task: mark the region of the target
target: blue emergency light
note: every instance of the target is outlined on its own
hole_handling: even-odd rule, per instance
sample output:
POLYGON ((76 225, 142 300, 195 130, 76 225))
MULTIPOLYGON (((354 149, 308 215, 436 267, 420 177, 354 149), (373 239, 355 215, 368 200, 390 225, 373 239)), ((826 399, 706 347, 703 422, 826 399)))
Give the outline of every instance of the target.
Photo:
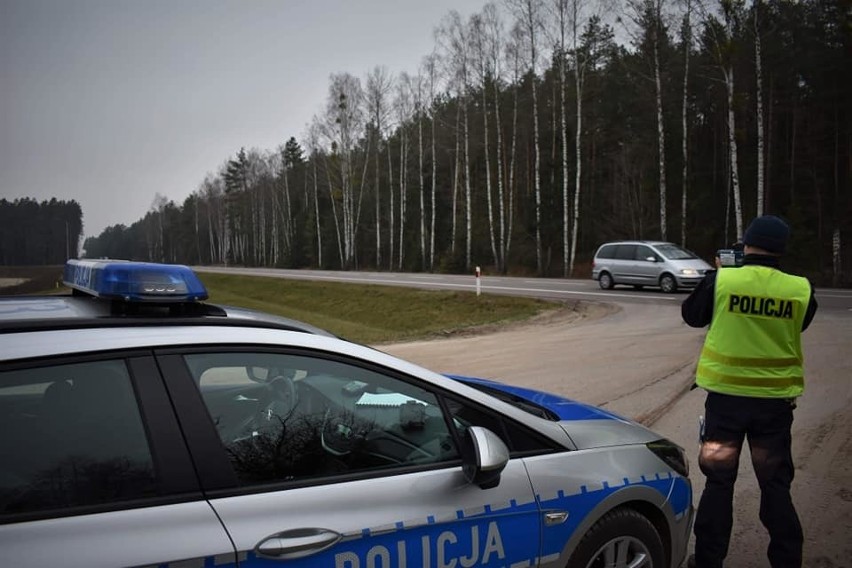
POLYGON ((139 262, 106 259, 100 260, 81 260, 74 259, 66 261, 63 280, 67 286, 80 292, 100 298, 124 300, 130 302, 190 302, 208 299, 207 290, 193 271, 186 266, 181 265, 139 262))

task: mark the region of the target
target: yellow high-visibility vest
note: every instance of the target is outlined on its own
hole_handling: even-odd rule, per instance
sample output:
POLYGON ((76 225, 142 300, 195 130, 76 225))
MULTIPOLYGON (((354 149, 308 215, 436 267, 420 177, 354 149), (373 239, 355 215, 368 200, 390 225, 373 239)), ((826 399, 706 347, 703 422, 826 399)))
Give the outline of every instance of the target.
POLYGON ((737 268, 722 268, 716 275, 713 317, 699 361, 696 373, 696 384, 709 391, 740 396, 771 398, 792 398, 801 395, 804 386, 801 330, 811 293, 810 283, 807 279, 790 275, 773 268, 755 265, 748 265, 737 268))

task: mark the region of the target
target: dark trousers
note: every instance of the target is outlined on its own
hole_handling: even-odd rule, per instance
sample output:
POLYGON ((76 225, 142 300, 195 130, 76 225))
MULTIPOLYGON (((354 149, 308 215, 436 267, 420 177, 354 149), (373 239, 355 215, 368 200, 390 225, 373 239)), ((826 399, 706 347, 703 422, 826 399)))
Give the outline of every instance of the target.
POLYGON ((721 568, 728 551, 733 519, 733 495, 743 441, 748 438, 755 474, 761 491, 760 508, 760 520, 769 532, 768 558, 773 568, 801 567, 803 534, 799 519, 791 499, 790 488, 795 473, 791 452, 791 431, 794 404, 785 399, 765 399, 724 395, 710 392, 705 403, 705 428, 698 465, 706 478, 706 484, 699 503, 694 528, 695 538, 695 559, 697 568, 721 568))

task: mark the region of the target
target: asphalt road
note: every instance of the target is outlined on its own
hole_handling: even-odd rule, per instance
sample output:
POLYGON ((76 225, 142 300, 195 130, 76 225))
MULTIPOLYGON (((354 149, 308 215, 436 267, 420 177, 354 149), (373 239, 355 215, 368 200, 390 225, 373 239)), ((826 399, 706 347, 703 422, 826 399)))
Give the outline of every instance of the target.
MULTIPOLYGON (((547 319, 517 326, 493 334, 379 346, 383 350, 437 371, 482 376, 548 390, 608 408, 640 421, 686 448, 691 456, 692 478, 696 503, 703 486, 703 477, 697 469, 697 419, 703 412, 704 392, 689 389, 705 331, 688 328, 680 319, 679 307, 686 293, 664 294, 658 291, 625 289, 600 290, 594 281, 579 280, 506 278, 485 276, 480 281, 481 291, 547 298, 585 300, 579 313, 561 313, 547 319)), ((818 289, 820 308, 814 321, 803 337, 807 386, 795 415, 793 451, 798 474, 792 492, 806 535, 804 567, 813 568, 852 567, 852 360, 848 355, 852 342, 852 290, 818 289)), ((727 568, 768 567, 765 555, 768 539, 758 517, 759 493, 747 449, 743 453, 735 498, 735 519, 727 568)), ((474 276, 230 269, 226 271, 270 276, 423 287, 476 290, 474 276)))
MULTIPOLYGON (((679 305, 687 295, 688 291, 679 291, 673 294, 665 294, 658 290, 651 288, 636 290, 629 286, 619 286, 611 290, 602 290, 592 279, 568 279, 509 277, 484 275, 480 278, 479 287, 481 292, 519 296, 526 296, 550 299, 568 299, 625 303, 647 303, 659 305, 679 305)), ((283 278, 403 286, 430 289, 446 289, 475 291, 477 287, 474 275, 455 275, 420 273, 354 272, 223 267, 198 267, 192 268, 200 272, 224 272, 283 278)), ((839 289, 819 288, 816 292, 821 309, 838 309, 852 312, 852 289, 839 289)))

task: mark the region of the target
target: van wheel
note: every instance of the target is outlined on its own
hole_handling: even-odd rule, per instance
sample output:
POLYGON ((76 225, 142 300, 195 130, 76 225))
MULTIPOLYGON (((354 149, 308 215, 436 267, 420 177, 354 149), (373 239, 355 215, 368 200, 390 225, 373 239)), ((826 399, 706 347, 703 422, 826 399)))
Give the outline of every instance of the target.
POLYGON ((664 293, 674 293, 677 289, 677 284, 673 276, 669 274, 663 274, 660 279, 660 287, 664 293))
POLYGON ((599 284, 600 288, 605 289, 612 289, 614 285, 613 279, 608 272, 602 272, 599 277, 599 284))
POLYGON ((600 519, 583 537, 567 564, 568 567, 589 568, 607 567, 620 568, 640 567, 645 568, 662 568, 666 559, 661 539, 654 525, 645 517, 633 509, 623 508, 612 511, 600 519))

